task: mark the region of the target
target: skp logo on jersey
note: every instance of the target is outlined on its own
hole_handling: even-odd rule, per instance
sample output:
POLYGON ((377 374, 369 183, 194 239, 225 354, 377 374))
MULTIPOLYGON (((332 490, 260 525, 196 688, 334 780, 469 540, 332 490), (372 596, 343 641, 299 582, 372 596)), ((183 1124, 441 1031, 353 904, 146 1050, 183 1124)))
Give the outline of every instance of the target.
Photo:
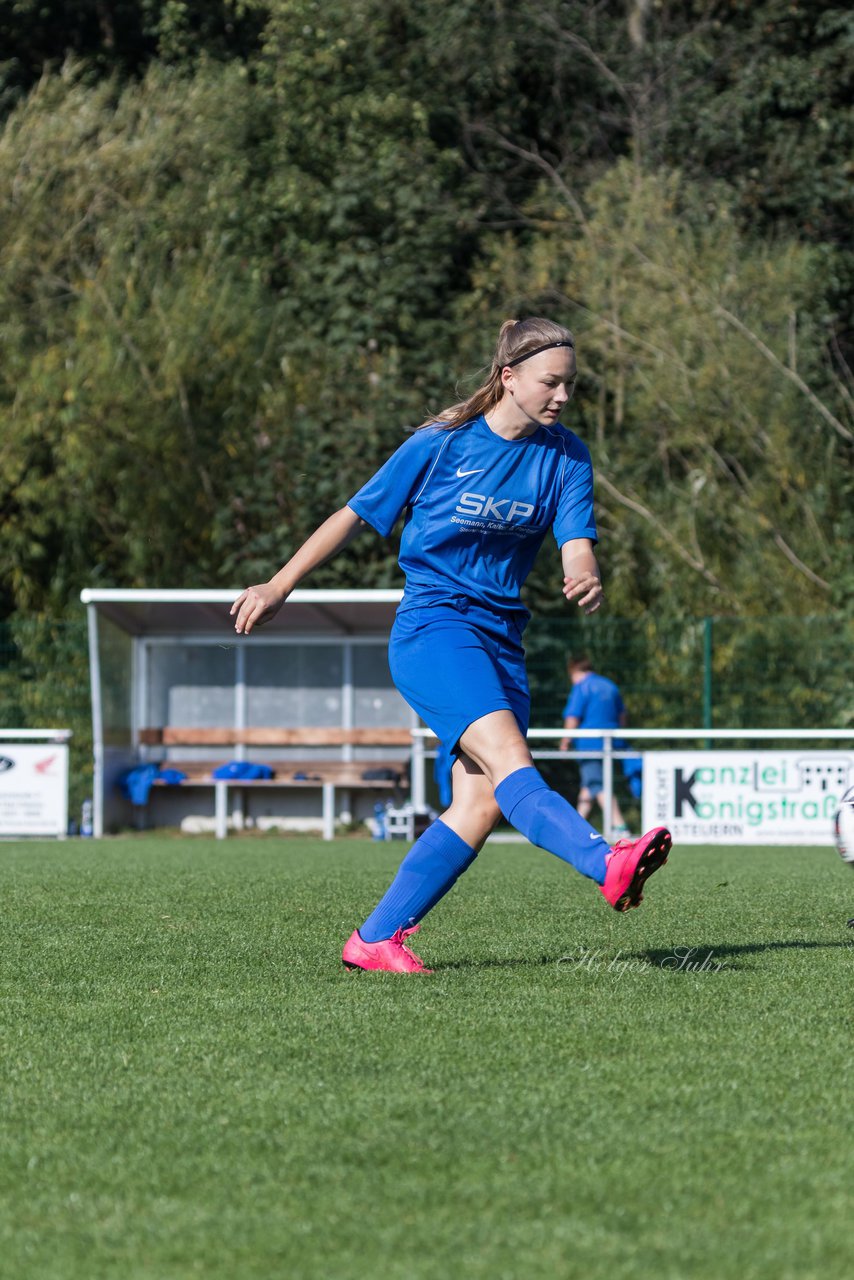
POLYGON ((517 517, 522 521, 534 514, 534 505, 509 498, 501 498, 469 492, 461 495, 460 501, 456 508, 457 512, 471 516, 477 516, 513 524, 517 517), (501 509, 507 507, 506 513, 501 509))

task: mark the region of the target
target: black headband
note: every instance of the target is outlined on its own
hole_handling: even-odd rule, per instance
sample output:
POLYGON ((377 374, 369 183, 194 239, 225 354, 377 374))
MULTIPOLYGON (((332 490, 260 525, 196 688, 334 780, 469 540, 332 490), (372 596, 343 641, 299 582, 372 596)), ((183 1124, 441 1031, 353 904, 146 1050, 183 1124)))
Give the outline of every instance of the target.
POLYGON ((562 347, 567 347, 574 350, 574 342, 567 340, 562 340, 549 343, 535 349, 510 361, 505 362, 501 367, 512 367, 538 354, 550 349, 562 347))

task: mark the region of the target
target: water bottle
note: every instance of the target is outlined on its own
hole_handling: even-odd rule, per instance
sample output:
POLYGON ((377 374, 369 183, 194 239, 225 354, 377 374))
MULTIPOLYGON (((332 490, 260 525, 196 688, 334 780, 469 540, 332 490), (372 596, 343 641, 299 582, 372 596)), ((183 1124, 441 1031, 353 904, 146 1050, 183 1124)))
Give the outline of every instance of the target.
POLYGON ((93 806, 91 798, 88 798, 83 801, 81 812, 80 835, 83 837, 93 837, 93 806))
POLYGON ((373 839, 377 841, 384 841, 386 834, 385 807, 383 803, 377 802, 374 806, 375 823, 374 828, 373 839))

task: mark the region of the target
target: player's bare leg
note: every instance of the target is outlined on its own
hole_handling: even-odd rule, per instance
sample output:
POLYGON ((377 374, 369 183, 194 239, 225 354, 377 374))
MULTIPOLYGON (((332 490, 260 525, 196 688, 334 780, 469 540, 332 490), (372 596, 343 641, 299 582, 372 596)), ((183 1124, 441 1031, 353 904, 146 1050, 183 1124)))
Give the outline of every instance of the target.
POLYGON ((475 721, 462 736, 459 744, 489 779, 495 789, 495 799, 507 819, 529 840, 573 865, 582 874, 596 881, 609 903, 620 912, 640 905, 645 880, 665 863, 671 846, 670 833, 659 827, 634 842, 620 840, 611 850, 603 836, 590 826, 566 800, 550 788, 534 766, 530 752, 511 711, 496 711, 475 721))

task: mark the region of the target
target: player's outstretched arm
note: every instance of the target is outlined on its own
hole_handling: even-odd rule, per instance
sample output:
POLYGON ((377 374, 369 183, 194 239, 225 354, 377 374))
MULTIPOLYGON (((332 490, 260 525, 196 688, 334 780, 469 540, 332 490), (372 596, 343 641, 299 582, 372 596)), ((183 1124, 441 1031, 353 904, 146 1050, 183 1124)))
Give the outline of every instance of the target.
POLYGON ((235 616, 235 631, 239 634, 249 634, 255 626, 262 625, 273 618, 289 595, 306 575, 339 552, 367 525, 351 508, 345 506, 328 518, 307 540, 287 563, 269 582, 247 588, 236 599, 230 610, 231 616, 235 616))
POLYGON ((563 593, 568 601, 576 601, 586 614, 591 614, 599 608, 604 598, 600 571, 591 540, 586 538, 569 540, 560 548, 564 574, 563 593))

